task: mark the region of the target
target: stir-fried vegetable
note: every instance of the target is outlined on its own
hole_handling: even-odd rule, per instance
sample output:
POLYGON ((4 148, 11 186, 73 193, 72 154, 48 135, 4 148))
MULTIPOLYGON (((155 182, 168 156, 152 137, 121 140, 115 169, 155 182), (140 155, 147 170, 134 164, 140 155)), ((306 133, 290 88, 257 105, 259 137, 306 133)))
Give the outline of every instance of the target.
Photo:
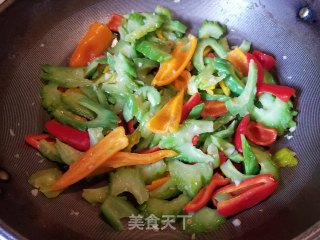
POLYGON ((152 220, 159 223, 157 229, 165 228, 164 220, 170 216, 176 221, 182 217, 182 229, 191 234, 214 230, 226 221, 226 217, 232 216, 258 204, 272 194, 278 186, 280 177, 279 167, 295 166, 298 161, 293 151, 283 148, 272 155, 266 149, 288 130, 293 131, 297 125, 293 118, 297 114, 291 102, 297 91, 291 87, 278 85, 271 71, 276 63, 275 58, 268 54, 251 49, 251 42, 245 40, 237 46, 229 48, 226 25, 206 19, 198 30, 198 37, 188 34, 186 25, 175 18, 169 9, 159 6, 152 12, 132 12, 126 15, 112 14, 107 24, 93 23, 72 54, 68 67, 43 64, 41 78, 44 84, 40 91, 42 105, 53 118, 44 124, 47 133, 26 135, 25 141, 49 160, 64 166, 65 173, 55 168, 38 171, 30 176, 29 183, 49 198, 57 197, 64 189, 88 177, 96 179, 86 184, 99 183, 83 190, 82 196, 89 204, 101 204, 101 212, 106 221, 116 230, 127 229, 122 219, 127 217, 130 221, 140 221, 139 229, 146 226, 146 222, 152 220), (212 199, 214 206, 208 203, 212 199))

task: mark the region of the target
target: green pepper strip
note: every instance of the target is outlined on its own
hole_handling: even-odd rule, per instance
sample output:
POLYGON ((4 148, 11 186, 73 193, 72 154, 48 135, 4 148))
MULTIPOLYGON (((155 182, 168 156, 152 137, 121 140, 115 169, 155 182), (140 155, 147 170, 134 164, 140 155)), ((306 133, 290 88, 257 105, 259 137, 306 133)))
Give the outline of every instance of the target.
POLYGON ((248 142, 243 134, 241 134, 242 147, 243 151, 244 159, 244 167, 246 175, 254 175, 258 173, 259 171, 259 165, 257 161, 256 157, 252 151, 250 146, 248 142))

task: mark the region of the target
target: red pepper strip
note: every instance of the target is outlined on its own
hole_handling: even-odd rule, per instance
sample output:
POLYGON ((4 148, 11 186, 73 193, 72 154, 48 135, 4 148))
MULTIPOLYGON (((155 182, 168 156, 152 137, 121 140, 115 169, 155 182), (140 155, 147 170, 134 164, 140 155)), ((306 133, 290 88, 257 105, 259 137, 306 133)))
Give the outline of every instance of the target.
POLYGON ((236 130, 236 132, 234 136, 234 145, 237 151, 242 153, 242 147, 241 134, 245 134, 247 126, 250 121, 250 117, 248 113, 247 115, 243 117, 243 118, 240 122, 236 130))
POLYGON ((62 87, 58 87, 58 90, 62 93, 63 93, 68 89, 63 87, 62 87))
POLYGON ((127 124, 129 133, 131 134, 135 131, 134 124, 134 119, 133 119, 129 120, 129 122, 127 124))
POLYGON ((54 142, 54 139, 52 139, 51 140, 50 135, 46 134, 30 134, 25 136, 25 142, 31 146, 36 149, 39 149, 40 143, 41 140, 45 140, 49 142, 54 142))
POLYGON ((117 116, 120 118, 120 123, 119 121, 118 126, 122 126, 122 127, 126 128, 126 123, 122 114, 121 113, 117 116))
POLYGON ((200 93, 195 93, 194 95, 190 97, 188 101, 184 104, 182 110, 182 114, 180 123, 182 123, 188 116, 192 109, 192 108, 201 103, 201 97, 200 93))
POLYGON ((108 21, 107 25, 111 31, 116 32, 118 32, 118 28, 122 25, 122 21, 123 17, 121 15, 113 13, 108 21))
POLYGON ((139 152, 139 153, 144 154, 151 153, 161 150, 161 149, 158 145, 150 149, 144 149, 140 151, 139 152))
POLYGON ((215 58, 215 55, 211 52, 207 54, 209 55, 205 56, 213 59, 215 58))
POLYGON ((197 144, 199 140, 199 136, 197 135, 195 135, 192 139, 192 144, 195 145, 197 144))
POLYGON ((214 100, 208 100, 203 103, 205 104, 203 109, 200 115, 202 116, 200 117, 209 117, 207 116, 214 117, 218 117, 223 115, 227 113, 228 111, 228 109, 226 107, 225 102, 218 101, 214 100))
POLYGON ((217 190, 213 194, 212 200, 214 204, 217 208, 218 213, 223 216, 228 217, 236 214, 242 211, 252 207, 264 200, 274 192, 278 186, 278 183, 275 179, 271 174, 263 174, 244 180, 238 185, 234 184, 230 184, 217 190), (218 202, 214 197, 218 194, 226 194, 232 197, 229 199, 218 202))
POLYGON ((253 122, 249 122, 246 129, 245 135, 249 140, 255 144, 263 146, 267 146, 273 143, 276 139, 278 134, 276 129, 272 128, 268 128, 261 124, 262 123, 253 122))
POLYGON ((257 96, 259 96, 263 93, 269 93, 277 97, 281 100, 285 102, 288 102, 293 95, 295 95, 296 90, 290 87, 286 86, 277 85, 271 84, 263 83, 257 86, 257 96))
POLYGON ((254 50, 252 54, 259 60, 261 64, 265 69, 269 71, 275 66, 276 62, 276 60, 271 56, 265 53, 258 51, 254 50))
POLYGON ((264 75, 264 70, 262 65, 258 59, 252 54, 250 53, 248 53, 246 54, 248 63, 249 64, 251 59, 252 60, 253 60, 257 66, 258 71, 257 75, 258 73, 257 82, 257 86, 258 86, 263 83, 264 75))
POLYGON ((194 212, 205 206, 212 196, 214 190, 221 186, 227 185, 230 181, 230 178, 223 178, 220 174, 216 173, 215 173, 212 178, 209 184, 200 190, 196 196, 183 208, 184 213, 185 212, 194 212))
POLYGON ((90 147, 90 141, 88 132, 79 130, 66 125, 64 125, 55 120, 49 120, 45 125, 45 127, 48 131, 51 134, 55 137, 69 145, 81 151, 87 151, 90 147))
POLYGON ((228 158, 225 156, 223 152, 219 151, 218 153, 219 155, 219 159, 220 161, 219 166, 220 166, 227 161, 228 158))

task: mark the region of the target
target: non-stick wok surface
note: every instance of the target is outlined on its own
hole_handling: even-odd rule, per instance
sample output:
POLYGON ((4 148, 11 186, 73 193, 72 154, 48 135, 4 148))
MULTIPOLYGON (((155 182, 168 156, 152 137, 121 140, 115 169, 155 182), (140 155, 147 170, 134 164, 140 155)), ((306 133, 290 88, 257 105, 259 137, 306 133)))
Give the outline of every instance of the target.
POLYGON ((193 33, 204 19, 211 19, 227 23, 229 30, 229 39, 234 44, 239 44, 243 38, 252 41, 254 48, 264 50, 276 56, 278 78, 282 84, 293 86, 298 90, 298 105, 299 115, 297 119, 298 127, 291 140, 282 139, 274 148, 287 145, 297 153, 300 161, 298 167, 282 170, 281 184, 276 194, 257 206, 232 218, 217 231, 197 236, 201 239, 290 239, 298 235, 310 227, 320 219, 320 97, 320 30, 316 12, 319 8, 319 2, 293 0, 289 1, 267 0, 269 1, 223 0, 219 1, 205 0, 158 1, 154 0, 122 0, 114 1, 74 0, 63 1, 45 0, 22 0, 14 3, 0 14, 0 167, 5 168, 11 175, 11 182, 0 184, 2 191, 0 198, 0 233, 13 238, 46 239, 191 239, 178 230, 152 231, 132 231, 116 232, 101 219, 98 207, 94 208, 82 201, 80 191, 88 182, 72 187, 59 197, 50 201, 40 194, 35 197, 29 192, 33 189, 27 182, 27 178, 36 171, 53 165, 39 157, 34 150, 25 145, 23 138, 25 134, 43 132, 43 124, 48 117, 41 106, 39 97, 40 79, 40 64, 46 63, 59 65, 66 64, 68 57, 92 21, 106 22, 111 13, 128 13, 133 9, 137 11, 153 11, 156 5, 160 4, 173 10, 178 18, 188 23, 193 33), (308 4, 315 11, 313 17, 316 21, 304 22, 297 17, 298 8, 308 4), (241 225, 237 228, 231 223, 234 218, 240 219, 241 225))

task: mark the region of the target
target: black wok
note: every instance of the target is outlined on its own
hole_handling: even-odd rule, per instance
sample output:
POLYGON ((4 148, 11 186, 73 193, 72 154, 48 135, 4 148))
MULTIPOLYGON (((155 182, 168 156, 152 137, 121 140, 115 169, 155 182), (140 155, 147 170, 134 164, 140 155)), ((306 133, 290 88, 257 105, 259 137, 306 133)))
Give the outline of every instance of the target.
MULTIPOLYGON (((243 38, 253 42, 254 48, 264 50, 276 56, 278 77, 281 83, 298 89, 298 105, 299 115, 297 119, 298 127, 291 140, 282 139, 274 148, 287 145, 297 153, 300 161, 297 167, 283 170, 280 187, 276 194, 257 206, 232 218, 217 231, 197 236, 198 239, 290 239, 300 236, 296 239, 316 239, 320 233, 320 224, 315 223, 320 220, 320 93, 320 25, 317 21, 317 12, 320 6, 319 1, 235 0, 210 1, 202 0, 161 1, 151 0, 120 0, 116 1, 80 0, 61 1, 57 0, 22 0, 11 3, 0 15, 0 167, 6 169, 11 175, 11 180, 6 183, 0 182, 0 239, 164 239, 191 239, 178 230, 169 230, 157 232, 133 231, 116 232, 99 217, 99 209, 91 207, 81 199, 79 192, 82 186, 75 186, 55 200, 49 200, 39 194, 36 198, 29 192, 33 189, 27 182, 27 178, 34 172, 52 165, 36 155, 34 150, 26 146, 23 140, 25 134, 42 132, 43 124, 48 117, 41 107, 38 93, 40 85, 39 74, 40 64, 47 63, 59 65, 66 64, 68 57, 89 25, 95 20, 106 22, 111 13, 127 13, 133 9, 139 11, 153 11, 156 5, 160 4, 173 10, 178 17, 189 24, 190 30, 194 32, 205 18, 221 21, 228 24, 230 41, 238 45, 243 38), (313 13, 304 21, 298 17, 298 10, 304 6, 309 6, 313 13), (233 226, 232 220, 238 218, 242 222, 239 227, 233 226)), ((13 1, 7 0, 1 8, 13 1)))

